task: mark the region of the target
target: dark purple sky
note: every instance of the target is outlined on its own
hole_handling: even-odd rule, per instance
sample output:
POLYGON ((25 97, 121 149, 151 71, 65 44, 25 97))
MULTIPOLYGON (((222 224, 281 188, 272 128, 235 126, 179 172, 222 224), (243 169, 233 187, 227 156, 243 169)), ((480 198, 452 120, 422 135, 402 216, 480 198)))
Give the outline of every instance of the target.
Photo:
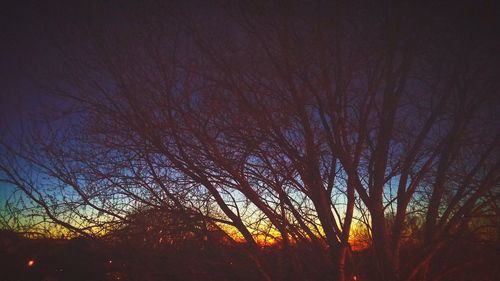
MULTIPOLYGON (((41 77, 55 69, 64 71, 58 64, 58 54, 53 45, 51 37, 56 36, 61 28, 68 24, 83 20, 90 21, 97 26, 104 21, 113 20, 113 14, 125 9, 133 10, 142 7, 137 2, 117 1, 11 1, 0 8, 0 64, 0 129, 4 129, 6 124, 14 125, 18 123, 22 115, 36 111, 41 98, 40 91, 31 77, 36 76, 41 77)), ((433 5, 433 10, 428 12, 438 14, 438 22, 440 17, 468 33, 467 29, 471 28, 478 38, 499 37, 497 31, 500 13, 499 5, 492 1, 456 1, 454 5, 433 5)), ((191 9, 197 9, 203 13, 210 9, 201 5, 190 5, 191 9)))
MULTIPOLYGON (((51 43, 51 38, 57 31, 56 26, 71 18, 75 18, 75 11, 82 10, 76 6, 62 5, 63 1, 12 1, 2 5, 0 12, 0 136, 2 142, 6 141, 15 145, 16 142, 12 135, 16 136, 21 130, 21 126, 29 120, 29 116, 37 113, 44 98, 43 92, 40 88, 37 79, 43 77, 59 64, 56 50, 51 43)), ((11 194, 12 190, 7 184, 0 182, 0 207, 6 198, 11 194)))
POLYGON ((1 21, 0 46, 0 115, 3 125, 8 124, 17 123, 21 114, 31 110, 36 107, 37 99, 37 91, 27 75, 33 67, 41 64, 44 59, 43 54, 47 47, 43 24, 45 20, 43 19, 40 5, 31 2, 25 3, 14 1, 2 9, 0 17, 1 21))
MULTIPOLYGON (((26 115, 37 112, 40 103, 45 100, 43 93, 36 81, 42 77, 65 70, 61 65, 58 51, 53 45, 53 36, 57 36, 60 29, 71 23, 77 22, 82 20, 89 21, 96 26, 115 19, 114 15, 125 9, 132 10, 139 6, 140 1, 80 1, 76 6, 74 1, 11 1, 11 3, 4 4, 0 10, 0 138, 8 128, 15 130, 26 119, 26 115)), ((456 34, 474 34, 474 38, 482 40, 493 46, 490 40, 498 43, 499 17, 500 10, 496 1, 467 1, 468 5, 463 6, 459 0, 452 5, 443 4, 433 5, 435 9, 428 12, 436 14, 435 18, 457 27, 456 34)), ((189 5, 192 9, 196 9, 201 13, 208 11, 206 5, 189 5)))

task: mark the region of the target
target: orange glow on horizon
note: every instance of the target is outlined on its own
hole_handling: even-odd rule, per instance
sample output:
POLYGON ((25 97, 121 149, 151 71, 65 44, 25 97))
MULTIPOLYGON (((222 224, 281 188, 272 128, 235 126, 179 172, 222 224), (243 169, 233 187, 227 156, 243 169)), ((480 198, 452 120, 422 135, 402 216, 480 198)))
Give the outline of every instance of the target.
MULTIPOLYGON (((282 238, 280 232, 274 228, 268 229, 263 228, 263 230, 254 230, 252 235, 255 242, 261 247, 270 247, 279 245, 282 241, 282 238)), ((363 231, 359 224, 352 224, 349 236, 349 243, 352 251, 362 251, 370 247, 370 244, 367 240, 366 235, 359 233, 363 231)), ((226 235, 238 243, 247 243, 244 237, 236 227, 225 224, 219 224, 219 229, 226 233, 226 235)), ((71 239, 77 236, 66 230, 54 228, 51 232, 52 238, 71 239)), ((325 235, 323 229, 319 226, 319 233, 315 233, 319 237, 325 235)), ((31 267, 35 265, 35 260, 29 260, 27 266, 31 267)), ((289 241, 292 245, 298 242, 293 239, 293 237, 289 237, 289 241)), ((95 231, 104 236, 108 231, 95 231)))
POLYGON ((35 264, 35 260, 34 259, 30 259, 29 261, 28 259, 27 266, 29 267, 33 267, 35 264))

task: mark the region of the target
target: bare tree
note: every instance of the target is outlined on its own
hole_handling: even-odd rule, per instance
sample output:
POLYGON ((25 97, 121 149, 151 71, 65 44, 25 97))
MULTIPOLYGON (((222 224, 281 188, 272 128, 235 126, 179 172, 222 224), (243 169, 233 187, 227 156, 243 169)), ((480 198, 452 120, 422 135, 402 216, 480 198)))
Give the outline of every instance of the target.
POLYGON ((327 245, 332 270, 327 278, 346 281, 355 273, 349 240, 354 219, 362 215, 370 234, 374 262, 379 280, 432 279, 442 273, 430 270, 434 256, 479 217, 498 216, 499 138, 494 132, 499 122, 494 116, 498 101, 497 74, 489 46, 478 48, 472 40, 462 42, 455 30, 436 21, 437 15, 424 16, 427 9, 408 3, 361 8, 354 4, 310 5, 295 3, 286 9, 272 3, 243 3, 206 6, 210 13, 200 13, 190 7, 146 7, 147 17, 141 7, 116 16, 129 21, 127 27, 109 23, 85 23, 78 27, 81 37, 60 39, 67 80, 51 80, 50 91, 55 94, 57 111, 65 113, 48 123, 23 146, 3 145, 13 159, 29 163, 16 166, 4 161, 0 166, 9 182, 17 186, 56 223, 83 235, 104 233, 132 223, 130 215, 147 208, 178 216, 184 221, 199 219, 228 233, 237 230, 229 239, 243 239, 261 277, 267 281, 273 278, 263 262, 259 245, 264 238, 280 242, 284 250, 283 258, 293 270, 298 261, 288 250, 294 242, 327 245), (421 248, 409 261, 399 255, 408 240, 404 235, 413 219, 421 219, 422 235, 411 234, 421 248), (47 175, 50 188, 41 188, 41 181, 28 180, 30 175, 18 170, 27 167, 37 175, 47 175), (451 30, 450 38, 439 38, 451 30))

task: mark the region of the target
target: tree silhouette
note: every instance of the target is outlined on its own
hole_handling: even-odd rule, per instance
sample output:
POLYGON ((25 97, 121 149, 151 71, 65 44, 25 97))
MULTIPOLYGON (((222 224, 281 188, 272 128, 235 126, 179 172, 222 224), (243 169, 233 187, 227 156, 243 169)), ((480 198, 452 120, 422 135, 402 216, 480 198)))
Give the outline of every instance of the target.
POLYGON ((82 235, 97 235, 116 230, 124 225, 149 227, 149 219, 160 225, 191 227, 187 232, 205 237, 209 228, 225 231, 229 240, 242 240, 262 279, 272 280, 259 245, 266 241, 277 241, 283 247, 283 260, 295 271, 298 258, 289 248, 299 242, 328 248, 331 280, 349 280, 354 273, 348 265, 354 262, 349 240, 354 219, 363 219, 370 233, 376 280, 432 280, 444 274, 433 265, 439 254, 458 238, 467 235, 473 223, 498 219, 498 189, 500 178, 498 120, 498 71, 494 44, 468 26, 452 26, 453 18, 464 12, 458 8, 440 22, 441 12, 427 12, 435 6, 400 2, 385 6, 338 3, 312 5, 296 2, 285 8, 275 3, 243 3, 206 6, 207 14, 194 9, 191 5, 131 7, 113 21, 83 22, 75 26, 79 36, 69 31, 56 34, 65 65, 65 78, 48 82, 57 110, 54 119, 18 146, 4 144, 5 160, 0 165, 7 181, 21 189, 54 222, 82 235), (51 179, 35 181, 20 170, 29 167, 51 179), (410 259, 400 257, 405 244, 419 245, 410 259), (116 23, 127 21, 126 27, 116 23))

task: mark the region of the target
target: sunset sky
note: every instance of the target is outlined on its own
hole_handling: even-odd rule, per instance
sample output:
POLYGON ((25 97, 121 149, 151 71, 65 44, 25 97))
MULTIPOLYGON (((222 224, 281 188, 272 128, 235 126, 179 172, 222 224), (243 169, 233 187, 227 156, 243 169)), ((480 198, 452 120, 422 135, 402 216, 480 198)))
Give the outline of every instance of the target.
POLYGON ((9 253, 0 250, 0 264, 10 268, 9 280, 43 280, 72 281, 91 260, 100 265, 89 280, 142 280, 346 281, 485 280, 498 273, 493 257, 498 255, 500 179, 500 8, 497 1, 294 1, 201 1, 140 1, 136 0, 58 1, 12 1, 0 10, 0 245, 12 245, 9 253), (177 269, 178 279, 169 274, 177 269), (66 256, 75 256, 68 264, 66 256))

